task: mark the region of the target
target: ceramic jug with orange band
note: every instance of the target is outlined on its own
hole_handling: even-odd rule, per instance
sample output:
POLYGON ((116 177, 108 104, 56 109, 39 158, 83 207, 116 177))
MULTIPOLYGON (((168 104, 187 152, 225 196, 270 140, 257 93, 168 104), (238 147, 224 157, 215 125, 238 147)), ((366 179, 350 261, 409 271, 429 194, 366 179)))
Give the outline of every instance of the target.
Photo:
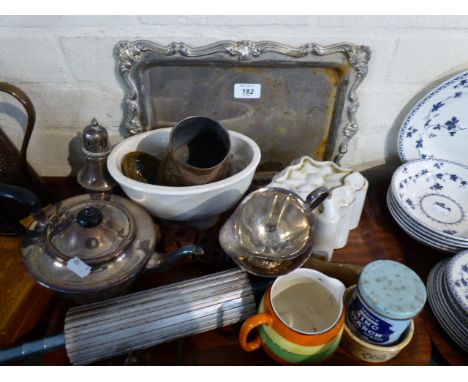
POLYGON ((247 320, 242 326, 239 339, 242 348, 246 351, 253 351, 262 346, 266 353, 273 359, 282 364, 311 364, 320 362, 331 356, 338 347, 344 327, 345 315, 343 307, 343 296, 346 288, 339 280, 329 277, 315 270, 302 268, 277 278, 270 288, 268 288, 260 303, 258 313, 247 320), (254 340, 249 342, 247 338, 250 332, 258 326, 258 335, 254 340))

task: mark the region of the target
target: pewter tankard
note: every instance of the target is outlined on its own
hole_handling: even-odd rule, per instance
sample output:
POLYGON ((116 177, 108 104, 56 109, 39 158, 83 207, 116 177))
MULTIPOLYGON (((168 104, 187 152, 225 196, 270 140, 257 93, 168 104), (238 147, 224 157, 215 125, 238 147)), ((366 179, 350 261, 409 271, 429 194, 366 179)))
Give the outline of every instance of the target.
POLYGON ((161 167, 160 178, 165 185, 170 186, 189 186, 206 184, 223 179, 228 176, 229 164, 229 156, 231 145, 229 134, 219 123, 209 118, 194 116, 185 119, 181 121, 172 129, 169 141, 168 149, 166 157, 161 167))

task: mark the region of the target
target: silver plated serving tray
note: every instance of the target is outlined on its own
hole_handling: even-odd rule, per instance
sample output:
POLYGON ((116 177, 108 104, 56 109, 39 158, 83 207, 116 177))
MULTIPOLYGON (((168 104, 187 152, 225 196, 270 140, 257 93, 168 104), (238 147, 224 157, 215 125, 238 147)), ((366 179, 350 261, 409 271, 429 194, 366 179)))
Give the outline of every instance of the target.
POLYGON ((227 128, 249 136, 258 143, 262 151, 262 160, 258 172, 279 171, 296 158, 307 154, 318 160, 332 160, 337 164, 348 151, 348 143, 358 130, 356 115, 359 104, 356 92, 367 73, 370 50, 367 46, 344 43, 327 46, 311 43, 296 48, 270 41, 222 41, 202 47, 192 47, 184 43, 174 43, 164 46, 148 41, 120 41, 115 48, 118 70, 125 84, 124 115, 122 126, 130 135, 153 129, 170 126, 189 116, 200 115, 218 120, 227 128))

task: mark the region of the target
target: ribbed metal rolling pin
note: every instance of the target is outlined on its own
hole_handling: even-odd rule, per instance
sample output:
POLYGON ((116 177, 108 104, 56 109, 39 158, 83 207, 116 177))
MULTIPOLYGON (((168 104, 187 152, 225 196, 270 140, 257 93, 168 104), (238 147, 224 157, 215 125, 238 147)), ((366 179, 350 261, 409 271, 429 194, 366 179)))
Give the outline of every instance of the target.
POLYGON ((70 308, 65 317, 64 333, 9 349, 0 351, 0 364, 16 359, 48 351, 65 346, 70 362, 76 365, 83 365, 177 339, 211 330, 245 320, 256 311, 254 294, 255 290, 263 291, 272 280, 252 282, 245 271, 235 269, 127 295, 91 304, 70 308))

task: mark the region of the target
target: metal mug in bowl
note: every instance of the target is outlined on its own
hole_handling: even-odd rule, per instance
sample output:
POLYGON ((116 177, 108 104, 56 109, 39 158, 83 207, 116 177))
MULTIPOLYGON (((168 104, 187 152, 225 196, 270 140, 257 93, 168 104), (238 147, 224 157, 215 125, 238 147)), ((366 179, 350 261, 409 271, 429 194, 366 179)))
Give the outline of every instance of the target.
POLYGON ((308 259, 311 253, 315 220, 312 210, 322 203, 329 195, 328 188, 320 187, 309 194, 305 201, 296 194, 288 190, 280 188, 269 187, 257 190, 248 195, 240 204, 234 213, 226 222, 220 230, 219 239, 222 249, 242 268, 252 274, 265 277, 275 277, 286 274, 299 267, 308 259))
POLYGON ((206 184, 223 179, 228 176, 229 166, 229 156, 231 145, 229 134, 226 129, 217 122, 206 117, 194 116, 182 120, 172 129, 169 141, 166 157, 161 167, 160 175, 160 179, 164 185, 171 186, 190 186, 206 184))

